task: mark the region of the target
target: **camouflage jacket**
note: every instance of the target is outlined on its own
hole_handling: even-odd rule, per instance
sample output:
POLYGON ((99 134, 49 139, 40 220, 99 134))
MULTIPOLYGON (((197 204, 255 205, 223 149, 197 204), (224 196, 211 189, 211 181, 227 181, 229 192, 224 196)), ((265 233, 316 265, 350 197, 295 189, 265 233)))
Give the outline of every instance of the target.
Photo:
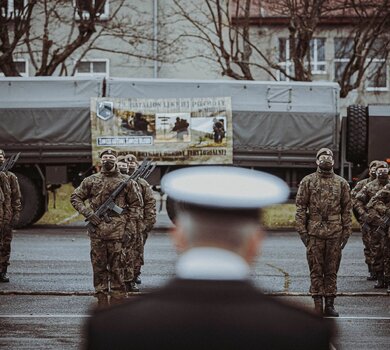
POLYGON ((13 172, 7 171, 6 173, 9 180, 9 183, 11 192, 10 201, 11 199, 12 218, 16 218, 18 220, 22 208, 21 199, 21 193, 19 183, 17 177, 13 172))
MULTIPOLYGON (((0 186, 0 233, 1 231, 1 226, 3 225, 4 215, 4 202, 5 198, 4 195, 1 184, 0 186)), ((2 181, 2 179, 0 177, 0 184, 2 181)))
POLYGON ((156 221, 156 201, 152 190, 149 184, 145 179, 139 178, 138 181, 142 194, 144 204, 143 211, 143 219, 145 227, 144 231, 148 232, 151 231, 156 221))
POLYGON ((367 205, 373 196, 387 184, 382 182, 376 179, 365 185, 362 189, 356 196, 354 208, 358 212, 359 216, 366 214, 368 214, 368 218, 369 222, 373 222, 375 224, 376 219, 377 219, 374 211, 369 211, 367 205))
POLYGON ((3 224, 8 224, 11 222, 12 218, 11 194, 10 182, 8 177, 5 172, 0 172, 0 183, 2 194, 3 199, 1 203, 1 212, 0 223, 3 224))
POLYGON ((351 190, 351 195, 352 205, 355 206, 355 202, 356 196, 362 189, 365 185, 374 180, 374 178, 369 177, 371 178, 366 178, 356 183, 355 187, 351 190))
POLYGON ((388 183, 372 197, 367 205, 367 208, 370 214, 377 216, 378 219, 386 215, 390 216, 390 183, 388 183))
POLYGON ((137 208, 137 211, 128 211, 126 215, 127 215, 127 225, 126 229, 129 234, 140 234, 144 232, 148 232, 152 229, 154 224, 156 220, 156 211, 155 206, 156 202, 152 191, 147 181, 141 178, 138 178, 137 181, 143 201, 143 207, 137 208))
MULTIPOLYGON (((102 171, 96 174, 90 176, 83 180, 79 187, 75 189, 70 198, 71 203, 77 211, 86 217, 99 208, 120 183, 127 180, 129 176, 120 173, 116 166, 113 171, 106 172, 102 171), (87 199, 90 204, 90 209, 84 203, 87 199)), ((122 239, 125 232, 126 222, 127 215, 119 215, 112 213, 110 215, 112 220, 108 224, 103 220, 96 228, 96 233, 93 233, 93 237, 107 240, 118 239, 122 239)), ((116 205, 129 211, 139 212, 139 208, 143 206, 142 196, 136 183, 131 180, 120 194, 116 197, 115 201, 116 205)))
POLYGON ((350 188, 348 182, 341 177, 333 173, 325 173, 318 169, 317 172, 310 174, 303 178, 299 186, 296 198, 296 229, 300 235, 307 233, 311 235, 323 238, 332 238, 349 236, 352 231, 350 188))

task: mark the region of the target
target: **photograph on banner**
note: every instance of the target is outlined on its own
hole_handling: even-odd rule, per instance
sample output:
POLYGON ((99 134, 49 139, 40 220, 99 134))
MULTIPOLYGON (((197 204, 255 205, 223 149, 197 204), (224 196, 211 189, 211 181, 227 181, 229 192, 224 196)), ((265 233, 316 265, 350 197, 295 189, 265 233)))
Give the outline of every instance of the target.
POLYGON ((91 98, 91 105, 92 148, 94 165, 98 163, 98 153, 105 147, 112 147, 120 154, 132 153, 140 159, 147 157, 152 159, 160 165, 201 164, 232 164, 232 122, 231 99, 227 97, 210 98, 149 99, 101 98, 91 98))

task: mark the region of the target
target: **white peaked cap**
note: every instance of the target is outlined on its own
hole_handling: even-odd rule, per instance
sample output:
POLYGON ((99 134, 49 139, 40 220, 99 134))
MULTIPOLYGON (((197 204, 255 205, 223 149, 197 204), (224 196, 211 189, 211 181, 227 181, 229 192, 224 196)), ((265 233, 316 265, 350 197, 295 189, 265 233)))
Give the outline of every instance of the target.
POLYGON ((169 173, 162 178, 161 185, 162 189, 168 196, 177 201, 203 207, 208 207, 218 209, 227 209, 248 210, 260 208, 279 203, 285 202, 289 195, 289 188, 285 182, 279 178, 264 172, 237 167, 227 166, 199 166, 195 167, 189 167, 173 171, 169 173))

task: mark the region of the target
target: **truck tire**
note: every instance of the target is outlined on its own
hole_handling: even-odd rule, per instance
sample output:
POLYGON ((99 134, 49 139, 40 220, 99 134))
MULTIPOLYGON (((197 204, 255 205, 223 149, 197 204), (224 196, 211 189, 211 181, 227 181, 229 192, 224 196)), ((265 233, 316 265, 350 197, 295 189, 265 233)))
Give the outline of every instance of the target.
POLYGON ((167 197, 166 200, 166 208, 169 219, 173 222, 171 223, 175 223, 176 213, 176 205, 174 200, 169 197, 167 197))
POLYGON ((18 173, 14 175, 16 175, 18 179, 21 192, 22 196, 22 208, 19 221, 15 227, 16 228, 20 228, 28 226, 37 221, 37 217, 39 216, 42 211, 41 204, 42 204, 41 195, 39 187, 35 184, 33 180, 22 174, 18 173))
POLYGON ((347 161, 351 162, 355 164, 363 164, 367 163, 367 136, 368 124, 367 109, 365 106, 357 105, 352 105, 347 108, 347 134, 346 157, 347 161))

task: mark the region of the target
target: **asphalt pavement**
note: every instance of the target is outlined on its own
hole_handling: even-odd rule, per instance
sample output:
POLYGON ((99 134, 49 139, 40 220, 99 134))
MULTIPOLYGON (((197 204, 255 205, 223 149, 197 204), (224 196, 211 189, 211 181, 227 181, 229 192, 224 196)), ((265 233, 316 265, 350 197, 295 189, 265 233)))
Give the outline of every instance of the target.
MULTIPOLYGON (((11 282, 0 284, 0 348, 5 349, 77 349, 81 347, 83 336, 83 326, 96 302, 93 297, 92 272, 89 255, 89 240, 82 226, 77 224, 73 226, 36 226, 32 228, 15 231, 13 243, 13 249, 9 271, 11 282)), ((365 280, 366 271, 360 234, 354 233, 344 250, 338 279, 339 295, 335 303, 341 317, 336 320, 338 328, 338 335, 334 342, 336 349, 387 349, 390 342, 390 297, 382 290, 374 290, 373 283, 365 280)), ((307 308, 312 308, 312 301, 308 294, 309 284, 309 277, 304 248, 295 232, 270 232, 266 240, 261 255, 253 268, 252 275, 255 284, 270 296, 298 304, 307 308)), ((130 296, 134 298, 139 298, 166 282, 174 273, 174 265, 177 255, 170 241, 167 230, 171 225, 167 216, 159 218, 156 229, 147 241, 145 257, 146 262, 142 275, 141 294, 130 296)))

